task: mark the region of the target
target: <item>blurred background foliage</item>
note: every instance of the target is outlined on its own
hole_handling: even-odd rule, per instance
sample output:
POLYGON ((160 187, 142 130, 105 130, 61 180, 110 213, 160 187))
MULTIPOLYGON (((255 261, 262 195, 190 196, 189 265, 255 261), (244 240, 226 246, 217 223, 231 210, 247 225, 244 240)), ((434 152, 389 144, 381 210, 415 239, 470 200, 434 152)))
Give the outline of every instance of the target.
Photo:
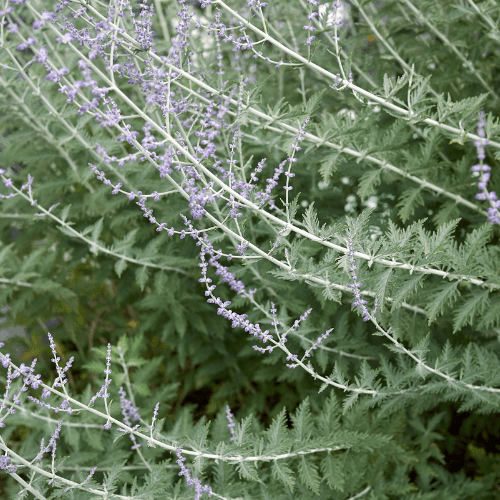
MULTIPOLYGON (((104 363, 93 349, 117 344, 123 334, 136 344, 142 362, 128 365, 136 405, 148 419, 161 394, 160 416, 173 426, 186 413, 195 421, 218 419, 220 429, 225 427, 223 412, 228 404, 238 420, 253 413, 266 428, 284 407, 291 412, 308 396, 313 411, 319 411, 325 396, 303 370, 287 370, 283 352, 263 355, 252 350, 254 339, 216 314, 216 308, 206 302, 198 265, 199 248, 189 236, 183 240, 156 232, 135 204, 97 180, 87 164, 94 163, 116 182, 121 175, 145 193, 170 188, 145 162, 127 163, 113 172, 98 162, 92 148, 96 142, 106 147, 109 155, 123 156, 134 151, 126 142, 116 142, 113 130, 103 129, 86 115, 78 116, 54 84, 46 81, 40 64, 24 70, 33 82, 40 76, 39 86, 46 100, 35 94, 24 76, 14 77, 11 71, 0 75, 0 164, 19 187, 32 174, 34 196, 44 208, 59 204, 52 212, 60 218, 62 210, 71 204, 67 219, 79 233, 102 220, 99 242, 110 246, 135 231, 133 245, 122 245, 127 256, 176 270, 120 263, 118 259, 62 232, 52 218, 33 216, 36 210, 21 196, 1 201, 0 221, 0 306, 9 306, 2 328, 22 326, 26 335, 10 338, 4 350, 12 352, 13 361, 28 363, 38 358, 37 370, 46 381, 55 378, 46 332, 52 333, 63 362, 74 356, 73 368, 67 373, 73 394, 99 391, 104 363), (79 139, 72 138, 65 122, 78 128, 79 139), (47 102, 60 113, 51 115, 47 102)), ((410 483, 423 487, 459 473, 485 486, 474 498, 495 499, 499 494, 498 416, 457 412, 458 405, 430 395, 415 408, 405 407, 394 416, 394 436, 416 459, 407 470, 410 483)), ((369 196, 359 196, 359 181, 368 165, 343 155, 326 183, 317 168, 331 151, 315 147, 305 155, 304 148, 298 160, 293 195, 300 193, 298 220, 313 201, 321 222, 331 223, 374 207, 370 222, 374 240, 387 229, 388 220, 402 222, 397 203, 411 183, 387 172, 369 196)), ((290 324, 310 306, 314 310, 299 332, 311 338, 334 326, 327 346, 366 356, 388 355, 381 338, 371 336, 372 329, 351 308, 351 297, 344 295, 340 304, 326 299, 307 283, 282 281, 267 272, 274 268, 263 259, 252 266, 228 265, 238 278, 257 287, 256 301, 268 306, 272 299, 278 306, 280 319, 290 324)), ((393 1, 365 5, 377 26, 382 23, 402 59, 414 62, 417 74, 432 74, 432 86, 438 92, 449 92, 453 101, 478 96, 478 83, 425 27, 409 18, 393 1)), ((329 127, 334 116, 344 145, 370 149, 378 137, 392 130, 394 137, 386 152, 395 165, 405 166, 404 149, 410 157, 421 152, 423 127, 405 123, 373 107, 362 107, 351 93, 327 90, 309 126, 329 127)), ((255 64, 248 51, 241 52, 239 62, 251 81, 270 76, 261 91, 261 102, 273 106, 283 97, 294 110, 327 85, 315 73, 255 64)), ((436 137, 428 161, 412 171, 439 185, 453 185, 468 200, 474 199, 475 183, 468 172, 476 157, 472 144, 451 143, 443 136, 436 137)), ((341 43, 364 74, 379 88, 385 75, 401 76, 404 72, 352 5, 350 21, 341 35, 341 43)), ((452 11, 453 23, 468 54, 493 88, 499 88, 498 45, 449 2, 422 1, 418 6, 443 27, 443 18, 452 11)), ((429 230, 460 215, 458 238, 484 222, 481 216, 422 191, 421 199, 405 223, 425 218, 429 230)), ((268 158, 259 185, 283 158, 288 139, 268 130, 250 131, 252 137, 242 137, 243 157, 255 166, 260 159, 268 158)), ((424 317, 400 308, 391 315, 391 322, 404 325, 405 339, 414 344, 430 331, 434 344, 442 346, 451 335, 452 316, 444 315, 429 327, 424 317)), ((189 214, 186 201, 174 193, 154 206, 156 219, 183 230, 178 213, 189 214)), ((473 339, 499 351, 495 328, 479 331, 469 325, 453 336, 453 343, 465 345, 473 339)), ((245 301, 237 298, 223 283, 215 291, 234 308, 267 329, 271 323, 245 301)), ((315 356, 324 372, 331 372, 334 362, 353 377, 360 367, 357 359, 317 350, 315 356)), ((265 248, 275 238, 264 224, 249 218, 255 244, 265 248)), ((303 9, 299 2, 287 2, 294 31, 302 42, 303 9)), ((321 40, 313 60, 335 63, 325 36, 317 34, 321 40)), ((233 50, 223 45, 226 77, 237 81, 233 50)), ((9 437, 27 447, 34 429, 24 425, 9 437)), ((171 34, 177 5, 172 2, 161 2, 171 34)), ((156 49, 161 53, 169 48, 155 16, 156 49)), ((192 49, 210 53, 199 64, 211 67, 216 50, 198 46, 193 36, 192 49)), ((122 79, 118 84, 133 100, 141 101, 139 89, 122 79)), ((360 430, 370 429, 370 409, 355 424, 360 430)), ((269 19, 280 28, 279 5, 269 7, 269 19)), ((78 75, 77 56, 65 58, 70 74, 78 75)), ((306 344, 290 336, 289 348, 299 353, 306 344)), ((317 261, 321 248, 305 245, 303 251, 317 261)), ((498 114, 498 102, 488 96, 483 107, 498 114)), ((367 81, 354 69, 355 83, 372 91, 367 81)), ((78 448, 78 439, 71 435, 66 441, 67 450, 78 448)), ((463 126, 474 132, 477 112, 463 126)), ((140 130, 143 124, 138 118, 131 118, 132 129, 140 130)), ((488 153, 487 161, 498 171, 498 160, 488 153)), ((113 445, 92 437, 94 447, 113 445)), ((425 303, 426 297, 416 294, 414 304, 425 303)), ((492 176, 493 185, 499 186, 499 176, 492 176)), ((492 247, 500 242, 495 234, 492 247)), ((213 239, 215 248, 223 240, 213 239)))

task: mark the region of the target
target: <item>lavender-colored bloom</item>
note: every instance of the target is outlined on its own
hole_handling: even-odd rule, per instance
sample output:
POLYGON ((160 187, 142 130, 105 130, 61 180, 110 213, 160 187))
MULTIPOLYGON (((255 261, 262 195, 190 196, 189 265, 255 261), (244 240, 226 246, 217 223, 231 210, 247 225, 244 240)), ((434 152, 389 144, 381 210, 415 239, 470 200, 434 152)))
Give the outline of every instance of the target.
MULTIPOLYGON (((44 440, 42 438, 41 444, 40 451, 35 459, 36 462, 40 462, 44 454, 48 452, 52 449, 52 457, 53 461, 56 458, 57 440, 59 438, 62 425, 62 420, 59 420, 55 430, 51 435, 48 445, 45 448, 44 444, 44 440)), ((52 480, 48 482, 51 484, 52 480)))
MULTIPOLYGON (((104 383, 98 393, 93 396, 88 404, 91 405, 99 398, 107 399, 109 396, 107 390, 112 380, 113 379, 109 379, 109 376, 112 372, 111 368, 110 370, 112 357, 111 356, 111 345, 109 342, 107 348, 106 364, 106 368, 104 371, 106 378, 104 383)), ((108 428, 106 423, 104 429, 108 429, 111 427, 111 423, 108 428)))
POLYGON ((208 497, 212 497, 212 489, 209 485, 202 486, 201 480, 196 477, 191 479, 191 470, 186 468, 183 463, 187 459, 182 456, 181 449, 177 447, 176 452, 178 459, 176 462, 179 466, 181 470, 178 475, 186 477, 186 481, 188 486, 195 486, 195 493, 194 500, 200 500, 204 492, 208 492, 208 497))
MULTIPOLYGON (((315 28, 312 25, 312 20, 318 16, 318 12, 316 11, 317 12, 312 12, 308 14, 308 16, 309 24, 303 27, 304 30, 308 31, 309 34, 306 40, 306 45, 310 46, 312 42, 315 38, 316 37, 310 34, 310 33, 314 32, 315 28)), ((308 0, 306 1, 316 7, 320 5, 318 0, 308 0)))
POLYGON ((17 468, 18 467, 13 464, 11 464, 11 458, 5 455, 1 455, 3 456, 0 456, 0 470, 4 470, 9 473, 13 473, 17 472, 17 468))
MULTIPOLYGON (((363 321, 368 321, 372 319, 366 307, 367 301, 361 298, 361 293, 360 295, 359 288, 363 285, 357 281, 356 271, 358 267, 354 258, 354 251, 352 238, 349 237, 348 240, 349 258, 349 262, 351 265, 349 269, 353 283, 349 285, 349 287, 355 296, 355 301, 353 302, 353 306, 358 307, 362 310, 363 317, 363 321)), ((372 312, 372 316, 377 310, 377 301, 372 312)))
POLYGON ((318 349, 317 345, 321 345, 323 340, 326 340, 333 329, 332 327, 319 337, 317 339, 305 353, 304 356, 308 358, 311 357, 310 351, 318 349))
POLYGON ((230 442, 234 441, 234 437, 235 433, 234 428, 236 424, 233 419, 234 415, 231 412, 229 405, 227 405, 226 408, 226 417, 229 422, 230 423, 226 426, 230 429, 231 436, 229 439, 230 442))
POLYGON ((154 428, 154 422, 155 422, 158 415, 159 407, 160 403, 158 402, 155 406, 154 412, 152 420, 152 424, 150 425, 150 429, 153 430, 154 428))
POLYGON ((95 468, 92 468, 89 474, 84 482, 84 484, 88 483, 93 476, 97 469, 97 466, 93 467, 95 468))
MULTIPOLYGON (((136 421, 140 419, 139 408, 133 406, 132 401, 126 398, 126 393, 121 386, 118 391, 120 395, 120 403, 122 410, 123 420, 126 425, 133 428, 134 431, 139 425, 132 427, 131 421, 136 421)), ((135 443, 136 438, 131 432, 129 434, 131 441, 135 443)), ((138 443, 132 446, 131 449, 133 450, 142 446, 138 443)))
POLYGON ((65 373, 71 366, 74 358, 72 357, 67 363, 64 369, 60 369, 58 362, 60 361, 60 357, 58 357, 56 351, 57 347, 55 343, 51 334, 47 333, 49 339, 50 347, 54 357, 50 360, 56 364, 58 376, 54 383, 54 387, 63 387, 67 382, 65 375, 65 373))
POLYGON ((488 194, 487 188, 491 175, 491 167, 483 162, 485 158, 485 151, 484 147, 490 142, 485 137, 485 132, 484 127, 486 124, 484 111, 480 111, 477 126, 477 133, 480 139, 473 142, 477 149, 477 157, 480 163, 472 166, 470 171, 480 173, 480 179, 476 186, 480 192, 475 195, 476 200, 485 200, 489 201, 491 206, 488 209, 488 216, 487 221, 496 224, 500 224, 500 202, 497 198, 496 192, 489 192, 488 194))
POLYGON ((246 241, 244 241, 240 244, 242 245, 237 245, 237 253, 241 255, 244 255, 248 248, 248 242, 246 241))

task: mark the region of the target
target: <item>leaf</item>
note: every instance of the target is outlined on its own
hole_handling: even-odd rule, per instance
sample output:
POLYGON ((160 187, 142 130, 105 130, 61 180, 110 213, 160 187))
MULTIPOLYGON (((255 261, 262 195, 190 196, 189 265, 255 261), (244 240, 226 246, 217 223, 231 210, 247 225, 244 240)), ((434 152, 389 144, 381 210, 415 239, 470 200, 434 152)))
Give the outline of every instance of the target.
POLYGON ((498 332, 500 325, 500 294, 491 298, 492 304, 485 313, 481 315, 481 320, 477 327, 480 329, 488 328, 494 326, 498 332))
POLYGON ((271 72, 270 74, 263 78, 259 79, 256 83, 251 86, 249 86, 249 88, 247 96, 248 101, 251 102, 255 101, 255 97, 260 94, 262 90, 268 81, 268 80, 274 76, 271 72))
POLYGON ((148 278, 148 271, 149 273, 148 267, 144 266, 142 267, 137 269, 136 272, 136 281, 142 291, 144 290, 146 282, 147 282, 148 278))
POLYGON ((126 462, 126 461, 119 463, 115 463, 108 472, 104 474, 105 480, 103 484, 105 484, 107 490, 114 491, 116 488, 115 482, 116 483, 121 472, 126 462))
POLYGON ((288 434, 288 430, 285 424, 287 419, 286 416, 286 409, 284 408, 273 420, 269 428, 266 432, 267 437, 271 446, 276 446, 280 444, 288 434))
POLYGON ((425 362, 425 355, 428 351, 429 353, 430 334, 427 334, 426 336, 421 339, 415 347, 411 349, 411 353, 415 355, 421 362, 425 362))
POLYGON ((308 99, 306 104, 305 106, 304 113, 308 115, 312 115, 320 105, 324 94, 326 92, 326 88, 316 92, 308 99))
POLYGON ((430 296, 428 304, 425 308, 428 316, 428 324, 430 325, 438 315, 444 314, 443 313, 445 305, 452 305, 457 300, 460 295, 458 288, 458 281, 454 281, 441 284, 436 292, 430 296))
POLYGON ((188 439, 189 444, 193 447, 193 449, 198 451, 202 451, 206 446, 207 439, 211 423, 210 421, 205 424, 196 426, 195 432, 192 438, 190 436, 188 439))
POLYGON ((386 294, 388 286, 392 275, 393 269, 394 268, 390 267, 378 275, 373 276, 373 280, 375 281, 374 290, 377 298, 379 311, 383 313, 384 307, 386 294))
POLYGON ((421 194, 422 190, 422 186, 418 186, 404 191, 401 195, 397 204, 399 210, 398 214, 402 221, 405 222, 412 216, 415 210, 416 206, 423 205, 424 202, 421 194))
POLYGON ((122 259, 121 259, 116 262, 114 267, 115 271, 119 278, 120 278, 123 272, 127 267, 128 264, 126 260, 122 259))
POLYGON ((302 238, 303 239, 297 239, 293 241, 290 245, 290 247, 288 250, 288 258, 292 269, 295 269, 299 258, 302 255, 301 248, 306 240, 302 238))
POLYGON ((332 176, 337 170, 340 165, 346 161, 345 155, 341 155, 341 151, 329 154, 322 158, 321 162, 321 166, 322 167, 318 168, 324 182, 328 182, 332 176))
POLYGON ((89 445, 96 450, 103 452, 105 451, 101 437, 101 432, 87 428, 83 436, 82 437, 85 443, 89 445))
POLYGON ((234 441, 233 441, 236 445, 241 446, 248 441, 251 436, 251 432, 249 435, 249 431, 251 424, 252 418, 251 414, 241 420, 238 424, 235 430, 234 441))
POLYGON ((314 209, 314 201, 307 208, 303 216, 303 221, 308 231, 309 232, 314 235, 318 235, 320 230, 318 217, 316 212, 314 209))
POLYGON ((184 312, 184 308, 176 301, 171 301, 173 302, 172 306, 170 310, 173 318, 175 327, 177 332, 178 332, 180 337, 183 338, 187 330, 187 320, 184 312))
POLYGON ((125 334, 120 337, 120 338, 118 342, 118 348, 124 357, 127 353, 129 349, 129 343, 128 338, 126 334, 125 334))
MULTIPOLYGON (((90 240, 95 243, 98 243, 98 240, 103 228, 103 218, 100 218, 95 224, 84 229, 83 233, 81 234, 85 235, 91 232, 90 240)), ((98 254, 98 249, 96 245, 90 245, 90 252, 96 255, 98 254)))
POLYGON ((346 217, 346 220, 350 235, 353 239, 357 236, 360 237, 369 221, 371 215, 375 208, 368 208, 361 213, 357 218, 346 217))
POLYGON ((331 300, 340 304, 342 304, 342 295, 341 291, 329 286, 325 286, 322 292, 324 298, 330 300, 331 300))
POLYGON ((7 257, 10 257, 12 254, 12 250, 11 250, 14 244, 12 243, 8 245, 7 245, 2 249, 0 251, 0 263, 1 265, 4 261, 8 261, 11 260, 7 257))
POLYGON ((299 462, 299 475, 303 484, 305 484, 311 491, 317 495, 319 494, 319 490, 320 478, 317 470, 317 466, 312 462, 308 461, 303 455, 299 462))
POLYGON ((269 428, 264 433, 265 438, 262 442, 262 449, 259 453, 264 455, 275 456, 282 454, 289 453, 293 446, 294 441, 290 437, 291 432, 286 425, 287 420, 285 407, 273 420, 269 428))
POLYGON ((123 254, 133 246, 135 242, 136 236, 137 231, 140 229, 136 228, 130 231, 122 240, 115 239, 115 241, 111 249, 114 252, 123 254))
POLYGON ((290 220, 294 219, 298 208, 298 201, 300 194, 299 192, 294 199, 290 203, 288 209, 290 220))
POLYGON ((286 104, 284 96, 276 102, 276 103, 273 109, 269 105, 268 108, 268 114, 276 120, 279 116, 280 118, 283 116, 280 116, 281 112, 281 108, 286 104))
POLYGON ((343 409, 343 413, 345 414, 349 408, 351 408, 359 398, 359 393, 357 392, 350 392, 349 394, 344 400, 342 405, 343 409))
POLYGON ((399 283, 399 286, 395 286, 395 292, 393 295, 393 300, 391 310, 393 312, 413 293, 418 286, 422 287, 425 279, 426 275, 422 274, 415 274, 405 279, 399 283))
MULTIPOLYGON (((461 219, 458 218, 440 226, 437 231, 428 238, 428 250, 426 253, 426 255, 436 254, 438 250, 445 246, 446 244, 450 242, 454 232, 461 219)), ((419 232, 423 233, 425 232, 422 228, 419 232)))
POLYGON ((454 115, 455 122, 460 120, 465 121, 468 117, 477 116, 478 111, 480 110, 488 96, 487 92, 478 96, 470 97, 457 102, 452 102, 449 93, 446 102, 444 98, 444 94, 440 94, 437 99, 437 104, 438 120, 441 122, 445 122, 450 115, 454 115))
POLYGON ((74 448, 78 451, 79 449, 80 434, 78 430, 73 426, 68 426, 64 425, 62 429, 63 430, 62 434, 66 443, 70 446, 74 448))
POLYGON ((71 204, 67 204, 69 205, 66 205, 61 214, 60 219, 65 223, 67 218, 72 205, 71 204))
POLYGON ((291 415, 291 419, 293 423, 293 434, 296 441, 303 442, 309 439, 314 430, 310 408, 309 398, 307 396, 299 406, 295 412, 295 413, 291 415))
POLYGON ((357 194, 360 196, 361 200, 365 200, 375 189, 380 183, 381 169, 375 170, 370 170, 362 175, 359 181, 357 194))
MULTIPOLYGON (((79 237, 75 232, 64 226, 57 226, 57 229, 64 234, 72 238, 79 238, 79 237)), ((67 224, 69 225, 68 222, 67 224)))
POLYGON ((489 306, 489 290, 475 290, 469 294, 467 300, 458 309, 454 317, 454 325, 453 334, 458 331, 464 326, 468 324, 472 324, 474 317, 479 314, 482 314, 487 306, 489 306))
POLYGON ((331 455, 329 452, 323 460, 322 460, 320 465, 323 475, 326 479, 328 486, 333 489, 343 492, 344 490, 345 479, 344 470, 344 457, 341 455, 331 455))
POLYGON ((294 486, 295 481, 293 477, 293 471, 281 460, 274 460, 272 467, 272 477, 278 480, 286 486, 293 492, 294 486))
POLYGON ((424 78, 422 75, 413 74, 413 80, 410 92, 409 101, 410 106, 414 107, 418 104, 429 99, 425 97, 429 90, 429 83, 432 76, 430 75, 424 78))
POLYGON ((92 233, 91 238, 95 242, 99 237, 102 230, 103 221, 103 217, 96 222, 96 223, 86 227, 81 233, 81 234, 85 236, 90 233, 92 233))
POLYGON ((395 81, 388 77, 385 73, 383 79, 384 81, 384 96, 387 101, 409 81, 409 74, 405 71, 404 74, 395 81))
POLYGON ((437 227, 443 224, 456 217, 460 213, 458 205, 455 201, 450 201, 442 204, 439 209, 437 213, 433 216, 432 220, 437 227))
POLYGON ((395 246, 402 250, 412 247, 414 239, 419 230, 422 226, 425 219, 416 222, 405 228, 398 228, 390 219, 388 222, 389 229, 385 234, 385 238, 390 242, 392 246, 395 246))
POLYGON ((255 465, 248 461, 242 461, 238 463, 237 468, 240 478, 242 478, 259 482, 263 483, 259 478, 255 465))
POLYGON ((460 270, 459 272, 467 272, 478 253, 482 251, 490 240, 493 233, 493 224, 489 223, 486 223, 478 228, 467 234, 466 238, 463 244, 460 246, 458 254, 458 263, 456 268, 460 270))

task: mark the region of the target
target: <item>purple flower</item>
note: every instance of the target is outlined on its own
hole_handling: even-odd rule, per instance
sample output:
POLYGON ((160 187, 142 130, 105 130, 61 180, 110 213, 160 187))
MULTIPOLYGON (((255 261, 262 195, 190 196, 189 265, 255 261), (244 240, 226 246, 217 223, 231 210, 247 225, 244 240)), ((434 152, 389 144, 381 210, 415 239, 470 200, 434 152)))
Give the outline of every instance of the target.
MULTIPOLYGON (((358 267, 354 258, 354 254, 353 241, 350 236, 348 239, 349 258, 349 262, 351 265, 349 269, 353 283, 349 285, 355 297, 355 301, 353 302, 353 306, 361 309, 363 316, 363 321, 368 321, 372 318, 366 307, 367 301, 361 298, 361 293, 360 295, 359 289, 362 285, 362 283, 357 282, 357 276, 355 272, 358 268, 358 267)), ((377 308, 378 302, 375 302, 374 307, 372 311, 372 316, 377 313, 377 308)))
POLYGON ((230 423, 226 426, 230 429, 231 436, 229 439, 230 443, 231 442, 235 439, 234 438, 235 433, 234 428, 236 424, 233 419, 233 415, 231 412, 229 405, 227 405, 226 408, 226 417, 229 422, 230 423))
POLYGON ((160 405, 159 401, 155 406, 152 422, 150 429, 153 430, 154 428, 154 423, 158 415, 159 407, 159 403, 160 405))
MULTIPOLYGON (((118 391, 120 395, 120 404, 122 409, 123 421, 127 426, 132 427, 131 420, 136 421, 140 419, 139 408, 133 406, 132 401, 126 398, 126 393, 121 386, 118 391)), ((129 433, 131 441, 135 443, 136 437, 131 433, 129 433)), ((141 444, 135 444, 130 448, 134 450, 142 446, 141 444)), ((134 426, 132 430, 136 430, 138 426, 134 426)))
POLYGON ((182 456, 181 449, 177 447, 176 452, 178 459, 176 462, 179 466, 181 470, 178 475, 186 477, 186 481, 188 486, 195 486, 195 493, 194 500, 200 500, 204 492, 207 492, 209 497, 212 496, 212 489, 209 485, 202 486, 201 481, 196 477, 191 479, 191 470, 186 468, 183 463, 187 459, 182 456))
POLYGON ((488 193, 487 188, 490 178, 491 167, 483 162, 485 158, 485 151, 484 147, 489 143, 488 139, 485 139, 485 132, 484 127, 486 124, 484 111, 480 111, 477 126, 477 133, 480 139, 473 142, 477 149, 477 157, 480 163, 472 166, 470 171, 480 173, 480 179, 476 186, 480 192, 475 195, 476 200, 489 200, 491 205, 488 209, 488 216, 487 221, 496 224, 500 224, 500 214, 497 203, 496 205, 497 197, 495 192, 488 193))
POLYGON ((17 466, 11 464, 11 458, 5 455, 1 456, 0 457, 0 470, 4 470, 9 473, 15 473, 17 470, 17 466))

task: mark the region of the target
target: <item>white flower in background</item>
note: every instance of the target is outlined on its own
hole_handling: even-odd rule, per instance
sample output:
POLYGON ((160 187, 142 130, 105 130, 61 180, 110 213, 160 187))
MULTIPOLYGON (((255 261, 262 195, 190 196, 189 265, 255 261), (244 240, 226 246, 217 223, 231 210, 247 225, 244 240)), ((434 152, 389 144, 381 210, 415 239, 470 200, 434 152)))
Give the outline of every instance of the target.
POLYGON ((347 115, 351 120, 355 120, 356 116, 356 114, 354 110, 346 109, 348 108, 343 108, 338 112, 338 116, 340 116, 347 115))
POLYGON ((376 196, 370 196, 364 203, 363 201, 363 205, 368 208, 377 208, 378 204, 378 197, 376 196))
MULTIPOLYGON (((319 6, 318 11, 319 15, 319 19, 322 23, 324 27, 333 26, 335 19, 335 9, 333 3, 326 3, 319 6), (325 20, 322 19, 326 16, 325 20)), ((336 8, 336 20, 341 22, 341 26, 346 26, 351 23, 350 12, 350 5, 346 1, 338 0, 337 1, 341 6, 336 8)))
MULTIPOLYGON (((198 28, 191 28, 189 42, 193 41, 193 44, 197 47, 201 47, 208 50, 202 52, 201 55, 204 58, 209 58, 211 49, 214 47, 214 38, 207 35, 206 30, 201 30, 198 28)), ((206 17, 200 14, 195 14, 192 19, 192 23, 202 23, 204 26, 208 26, 210 22, 206 17)), ((180 21, 179 17, 175 17, 171 20, 174 31, 174 35, 177 35, 176 28, 180 21)), ((198 54, 195 53, 191 58, 193 63, 197 65, 198 59, 198 54)))
POLYGON ((350 213, 355 213, 357 208, 357 199, 355 195, 351 194, 346 197, 347 202, 344 207, 345 212, 350 213))

